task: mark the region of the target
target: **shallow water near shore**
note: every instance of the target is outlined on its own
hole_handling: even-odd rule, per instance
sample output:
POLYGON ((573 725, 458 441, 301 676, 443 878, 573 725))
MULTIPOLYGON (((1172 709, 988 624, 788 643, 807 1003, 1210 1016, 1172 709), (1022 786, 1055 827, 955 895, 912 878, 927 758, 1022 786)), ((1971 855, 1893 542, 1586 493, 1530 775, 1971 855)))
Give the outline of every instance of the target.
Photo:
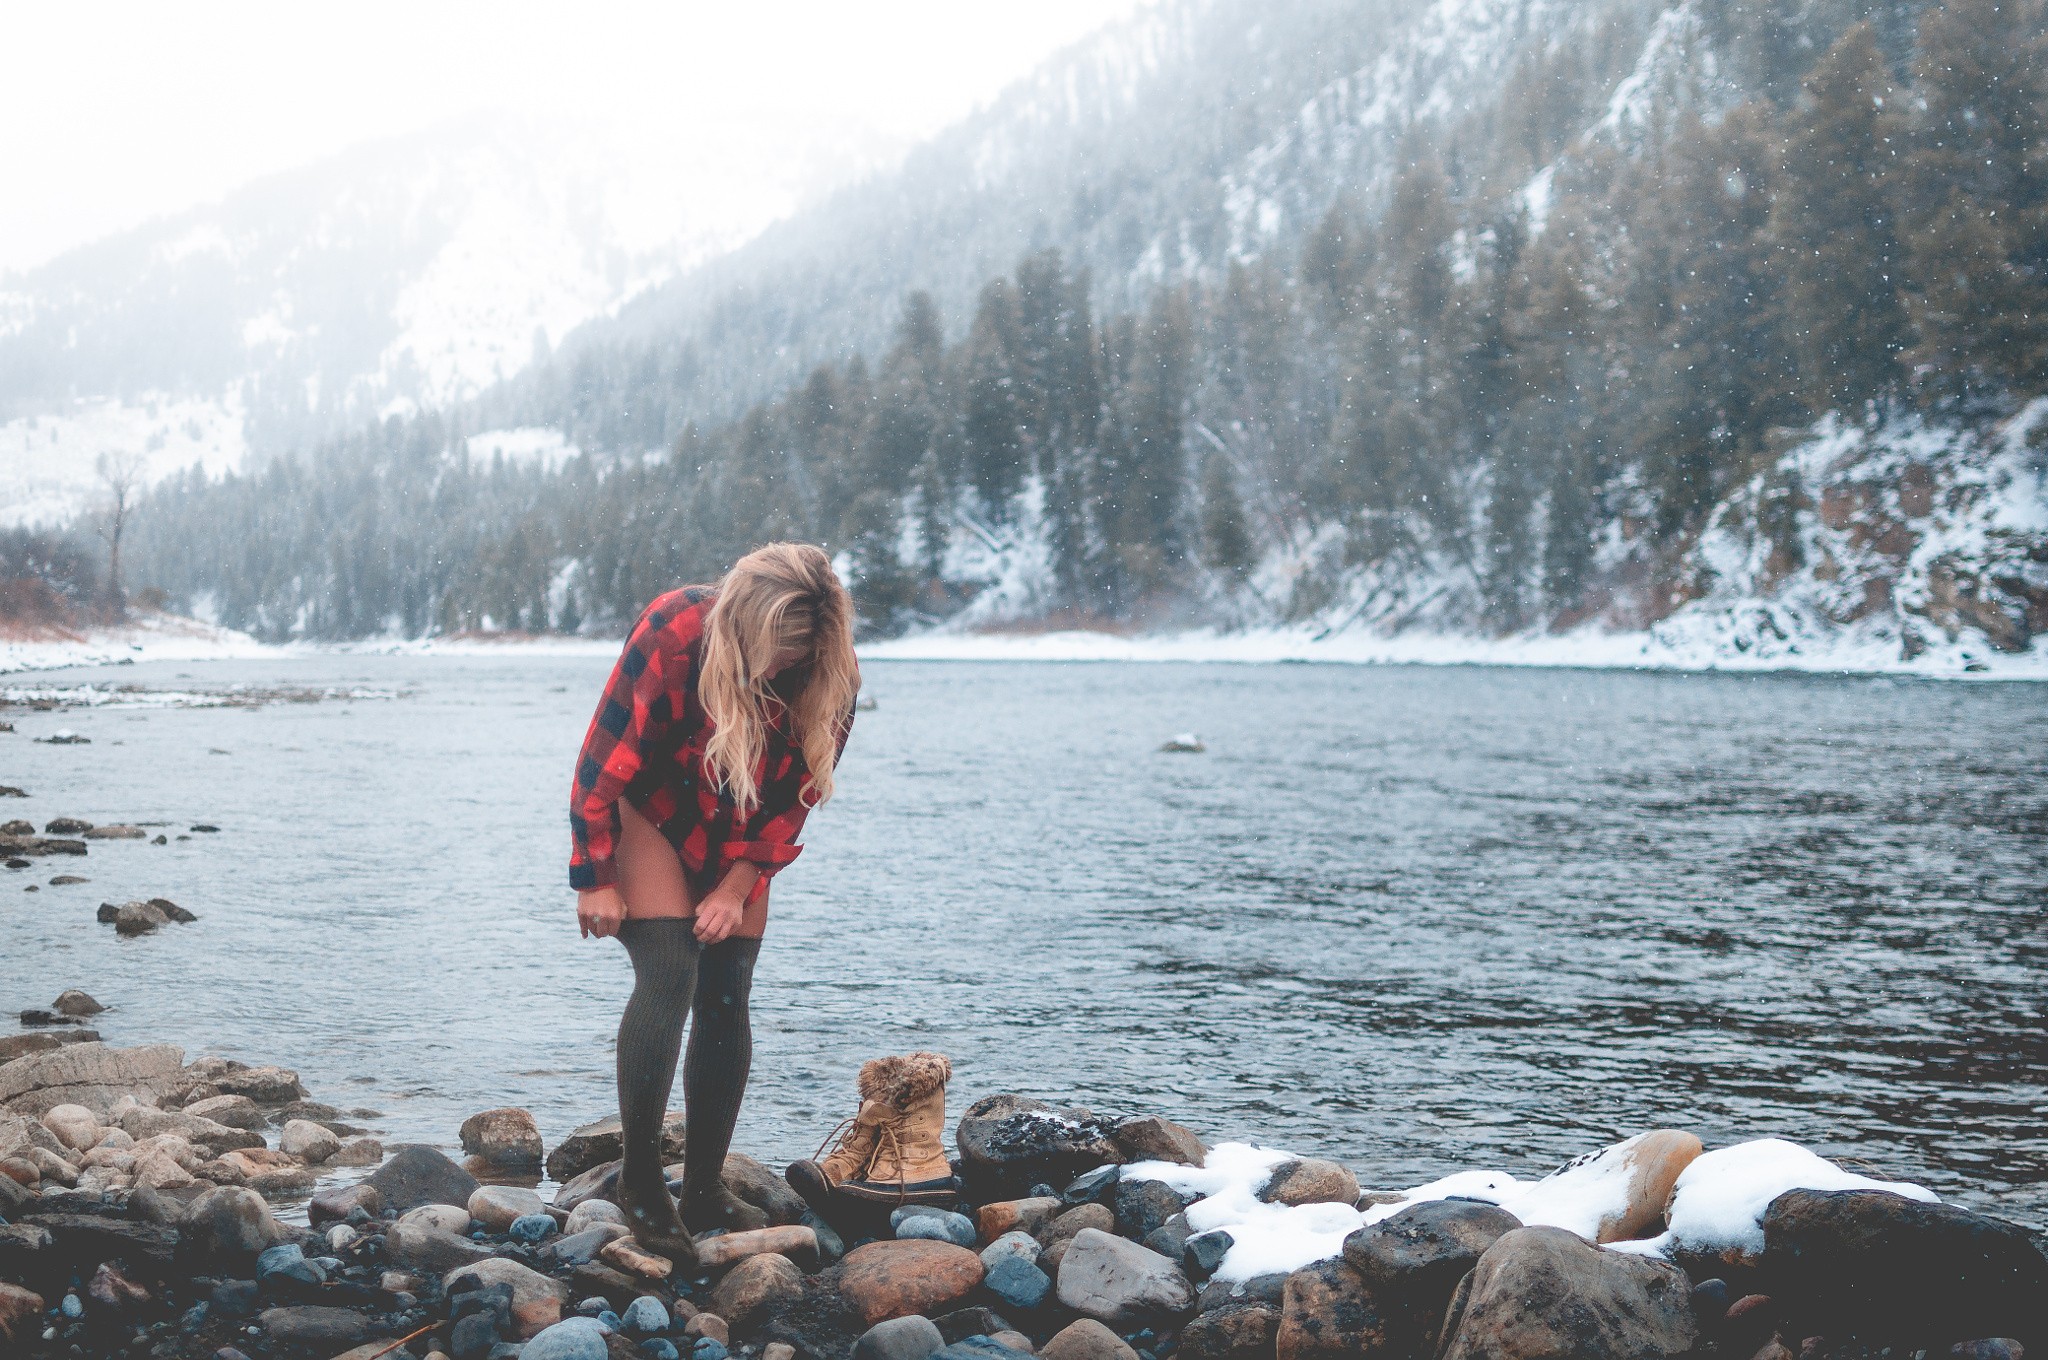
MULTIPOLYGON (((2031 1224, 2048 1214, 2048 686, 1467 668, 874 662, 836 801, 812 818, 805 855, 781 877, 755 992, 756 1064, 736 1146, 776 1163, 807 1154, 853 1106, 853 1072, 865 1057, 928 1046, 955 1059, 951 1114, 998 1090, 1173 1116, 1214 1138, 1247 1137, 1345 1160, 1371 1188, 1400 1188, 1472 1166, 1529 1175, 1650 1125, 1683 1125, 1715 1144, 1770 1135, 2031 1224), (1162 740, 1191 729, 1207 754, 1160 754, 1162 740)), ((36 684, 367 686, 403 696, 245 708, 7 712, 0 776, 33 796, 0 801, 0 817, 220 826, 165 847, 118 841, 0 875, 0 1004, 10 1013, 80 986, 114 1008, 96 1021, 104 1037, 296 1067, 317 1100, 379 1109, 378 1133, 451 1147, 465 1115, 502 1102, 530 1107, 550 1143, 612 1102, 612 1035, 631 975, 616 943, 579 940, 565 878, 568 773, 609 661, 511 652, 501 656, 330 656, 39 673, 36 684), (93 920, 100 901, 166 895, 202 919, 127 941, 93 920), (65 727, 92 745, 34 744, 65 727)))

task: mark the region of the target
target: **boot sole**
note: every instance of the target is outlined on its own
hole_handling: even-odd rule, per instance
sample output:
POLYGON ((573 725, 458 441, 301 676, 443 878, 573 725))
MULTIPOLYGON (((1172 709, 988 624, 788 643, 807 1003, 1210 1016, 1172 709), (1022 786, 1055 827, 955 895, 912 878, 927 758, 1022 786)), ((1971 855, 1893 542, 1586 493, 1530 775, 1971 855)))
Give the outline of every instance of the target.
POLYGON ((840 1197, 870 1205, 900 1206, 913 1205, 945 1207, 959 1200, 959 1189, 951 1176, 941 1179, 904 1185, 883 1185, 859 1182, 844 1182, 833 1191, 840 1197))
POLYGON ((819 1216, 829 1219, 833 1200, 833 1188, 816 1162, 806 1160, 791 1163, 785 1171, 785 1180, 819 1216))

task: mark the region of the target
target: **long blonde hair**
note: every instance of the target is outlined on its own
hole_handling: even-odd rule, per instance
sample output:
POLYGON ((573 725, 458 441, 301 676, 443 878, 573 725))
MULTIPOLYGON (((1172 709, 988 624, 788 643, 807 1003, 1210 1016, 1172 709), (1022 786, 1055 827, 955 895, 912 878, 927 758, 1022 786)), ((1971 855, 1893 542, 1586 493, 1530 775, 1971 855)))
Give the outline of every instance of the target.
POLYGON ((808 769, 804 801, 814 806, 832 796, 841 725, 852 709, 861 684, 853 643, 853 605, 823 550, 811 544, 780 542, 760 547, 742 557, 720 582, 707 622, 698 683, 699 698, 714 727, 705 755, 706 773, 746 816, 760 804, 755 770, 764 752, 768 704, 776 698, 765 675, 780 651, 805 650, 803 690, 789 703, 795 741, 808 769))

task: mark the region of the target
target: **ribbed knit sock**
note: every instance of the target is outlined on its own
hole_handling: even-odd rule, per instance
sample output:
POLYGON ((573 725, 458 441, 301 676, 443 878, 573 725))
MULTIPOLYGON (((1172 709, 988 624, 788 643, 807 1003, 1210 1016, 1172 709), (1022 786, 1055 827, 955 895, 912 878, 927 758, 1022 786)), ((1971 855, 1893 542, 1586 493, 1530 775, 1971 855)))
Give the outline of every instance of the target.
POLYGON ((634 968, 635 984, 620 1023, 617 1041, 617 1079, 623 1143, 621 1177, 645 1203, 657 1203, 655 1193, 667 1193, 662 1171, 661 1128, 674 1080, 684 1024, 691 1008, 705 951, 694 935, 693 922, 686 919, 650 919, 624 921, 618 933, 634 968))
POLYGON ((730 937, 702 951, 687 1053, 684 1062, 684 1084, 688 1126, 685 1185, 700 1193, 716 1191, 750 1073, 752 1048, 749 1002, 753 974, 761 940, 730 937))

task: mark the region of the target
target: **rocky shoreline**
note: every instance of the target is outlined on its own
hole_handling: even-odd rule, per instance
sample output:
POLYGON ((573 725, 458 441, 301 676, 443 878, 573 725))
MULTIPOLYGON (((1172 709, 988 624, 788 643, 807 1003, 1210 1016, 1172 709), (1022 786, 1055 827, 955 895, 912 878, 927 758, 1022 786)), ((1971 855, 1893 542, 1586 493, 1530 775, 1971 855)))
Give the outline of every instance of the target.
MULTIPOLYGON (((151 1356, 154 1360, 609 1360, 1304 1360, 1698 1356, 1764 1360, 1939 1356, 1984 1360, 2048 1354, 2048 1256, 2030 1230, 1938 1201, 1916 1186, 1868 1180, 1774 1139, 1710 1150, 1685 1131, 1657 1130, 1591 1154, 1538 1181, 1468 1171, 1416 1189, 1372 1191, 1338 1163, 1201 1137, 1157 1115, 1104 1117, 1007 1093, 974 1101, 955 1126, 960 1197, 951 1208, 864 1209, 821 1219, 771 1167, 735 1152, 724 1179, 771 1227, 700 1237, 700 1265, 686 1276, 634 1246, 609 1195, 617 1174, 617 1122, 599 1119, 547 1148, 530 1114, 513 1106, 480 1112, 455 1131, 465 1162, 419 1143, 383 1148, 337 1109, 312 1100, 290 1070, 185 1055, 167 1044, 116 1050, 75 1032, 22 1034, 0 1047, 0 1342, 7 1357, 151 1356), (289 1201, 306 1203, 308 1227, 278 1217, 289 1201)), ((665 1151, 680 1160, 688 1130, 672 1114, 665 1151)), ((90 998, 68 992, 50 1013, 73 1017, 90 998)))

